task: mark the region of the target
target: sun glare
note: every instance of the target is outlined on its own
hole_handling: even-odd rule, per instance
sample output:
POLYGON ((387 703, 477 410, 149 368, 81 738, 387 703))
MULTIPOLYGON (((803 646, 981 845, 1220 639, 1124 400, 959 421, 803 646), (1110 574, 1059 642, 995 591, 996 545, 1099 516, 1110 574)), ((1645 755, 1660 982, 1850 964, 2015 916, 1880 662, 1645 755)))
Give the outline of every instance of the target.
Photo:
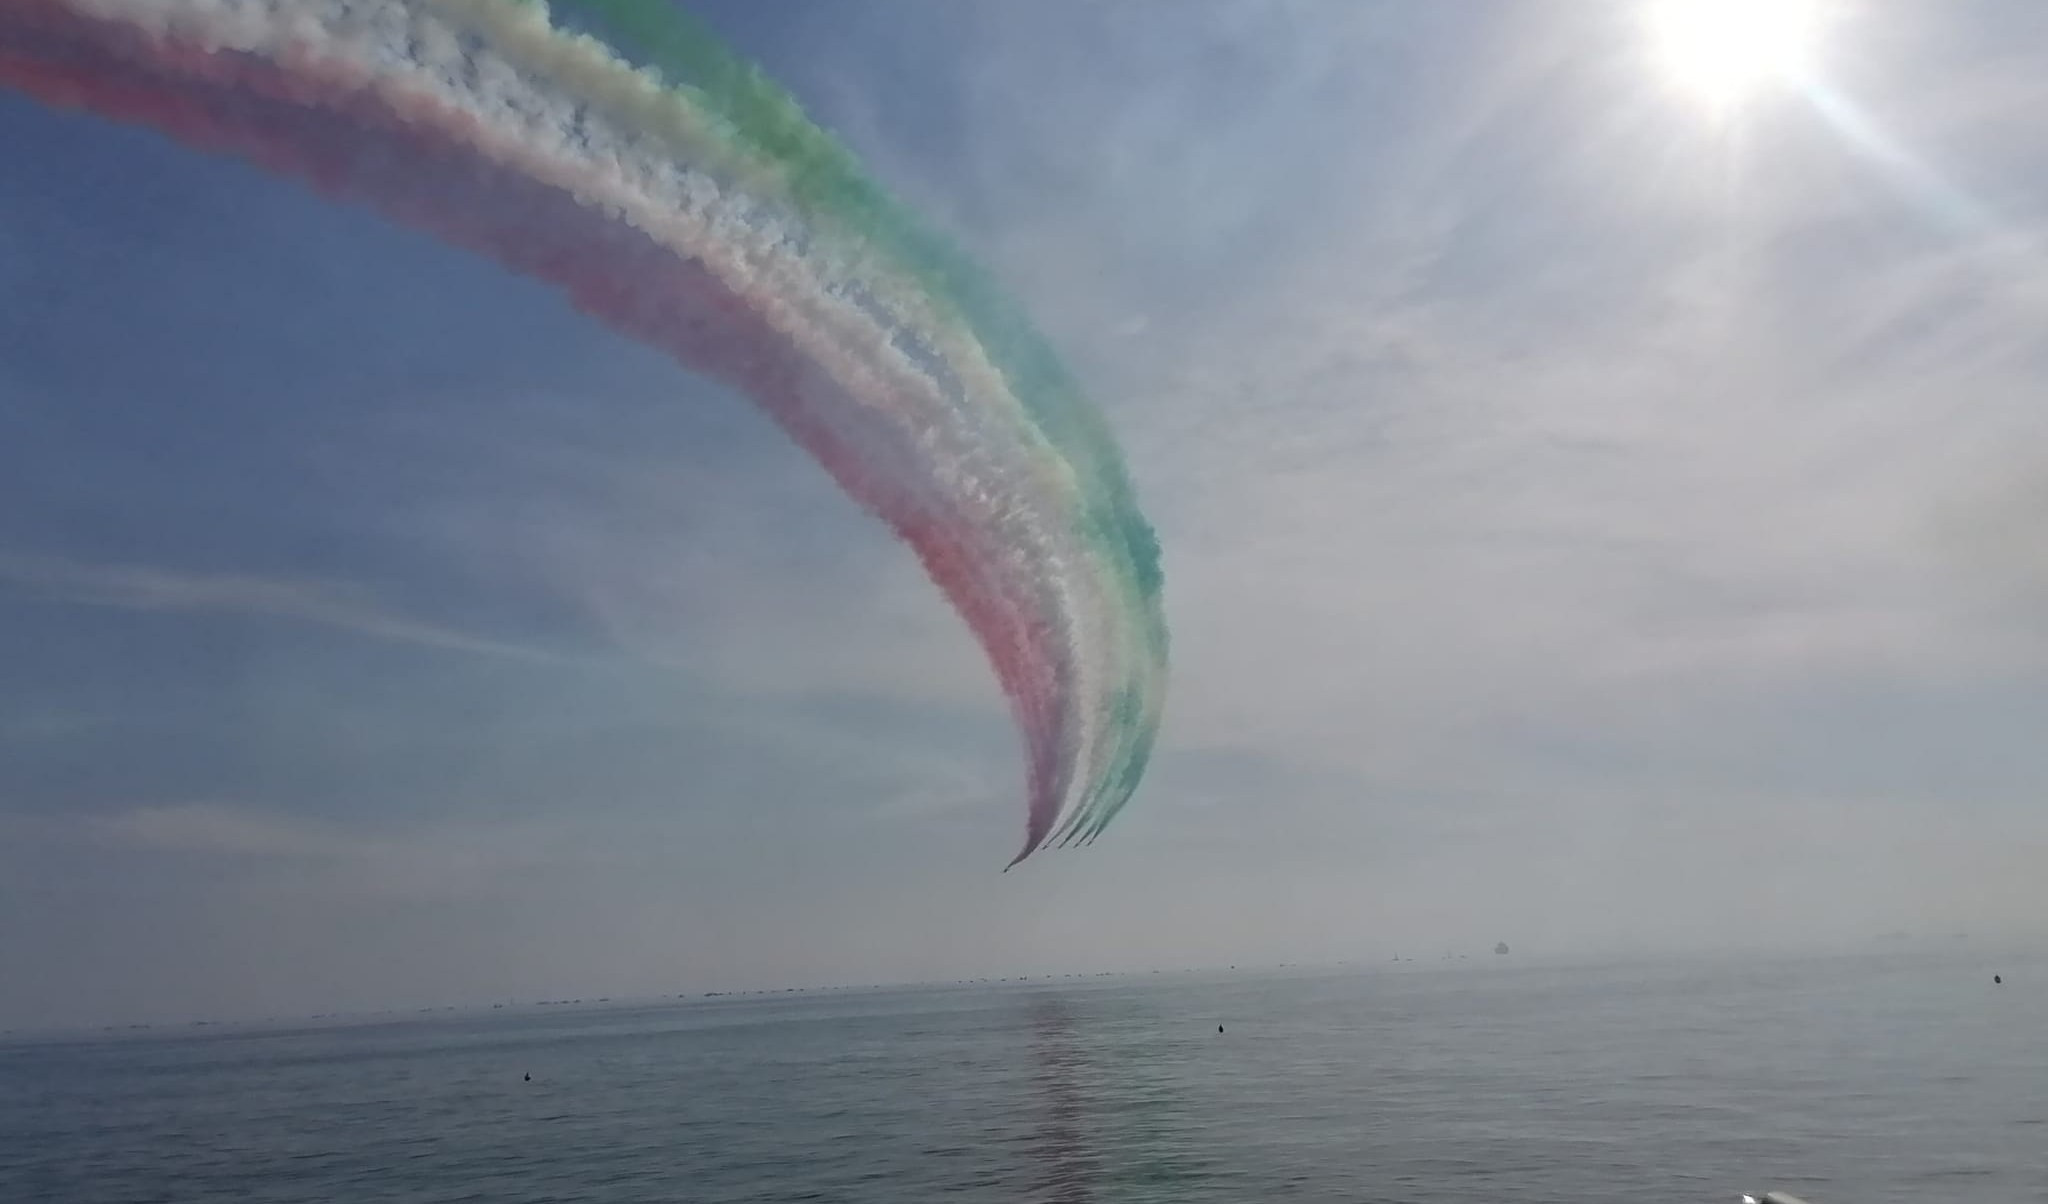
POLYGON ((1823 17, 1818 0, 1648 0, 1651 34, 1660 67, 1671 82, 1713 110, 1726 111, 1765 88, 1804 75, 1814 52, 1823 17))

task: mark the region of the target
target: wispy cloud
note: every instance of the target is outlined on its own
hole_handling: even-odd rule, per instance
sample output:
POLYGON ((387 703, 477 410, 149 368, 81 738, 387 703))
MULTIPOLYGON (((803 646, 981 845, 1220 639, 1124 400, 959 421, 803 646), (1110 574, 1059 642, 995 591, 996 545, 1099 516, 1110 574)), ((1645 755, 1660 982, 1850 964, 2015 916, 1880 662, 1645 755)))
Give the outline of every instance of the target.
POLYGON ((155 851, 314 860, 321 861, 352 858, 375 846, 359 838, 301 819, 214 804, 183 804, 134 808, 92 821, 92 828, 111 842, 155 851))
POLYGON ((577 846, 558 826, 515 821, 458 823, 444 820, 406 827, 325 822, 278 809, 199 802, 138 806, 82 821, 83 829, 101 846, 198 860, 235 863, 279 889, 350 897, 387 896, 410 898, 457 897, 500 889, 511 875, 575 859, 577 846))
POLYGON ((560 659, 551 653, 418 620, 380 606, 367 591, 354 586, 235 574, 203 574, 132 565, 91 564, 56 558, 0 553, 0 585, 53 601, 147 612, 231 613, 328 626, 383 640, 478 654, 541 661, 560 659))

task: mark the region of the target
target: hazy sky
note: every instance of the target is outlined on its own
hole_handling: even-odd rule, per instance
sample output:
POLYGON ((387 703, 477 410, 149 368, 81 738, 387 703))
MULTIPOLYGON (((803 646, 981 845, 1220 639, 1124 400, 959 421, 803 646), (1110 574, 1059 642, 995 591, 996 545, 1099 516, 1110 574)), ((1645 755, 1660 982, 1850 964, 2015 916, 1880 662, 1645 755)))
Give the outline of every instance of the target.
POLYGON ((1022 830, 1020 754, 986 662, 914 562, 747 403, 587 321, 542 286, 246 167, 0 93, 0 643, 0 1026, 986 974, 1479 951, 1501 938, 1533 952, 1867 938, 1890 929, 2011 936, 2048 929, 2048 241, 2048 9, 2033 0, 1838 0, 1804 87, 1767 87, 1717 110, 1652 54, 1641 4, 1321 0, 727 0, 695 6, 1023 297, 1113 419, 1164 547, 1176 666, 1160 756, 1138 799, 1100 843, 998 874, 1022 830))

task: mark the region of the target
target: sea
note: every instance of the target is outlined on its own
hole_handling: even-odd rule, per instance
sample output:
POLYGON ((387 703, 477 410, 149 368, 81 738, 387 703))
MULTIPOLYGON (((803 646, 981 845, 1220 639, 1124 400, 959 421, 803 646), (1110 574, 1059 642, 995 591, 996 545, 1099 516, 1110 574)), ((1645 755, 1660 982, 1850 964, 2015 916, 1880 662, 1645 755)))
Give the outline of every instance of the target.
POLYGON ((1842 955, 1547 962, 1510 955, 1314 969, 1238 969, 542 1006, 120 1034, 47 1034, 0 1044, 0 1203, 35 1204, 218 1201, 326 1204, 725 1202, 1371 1202, 1431 1204, 1681 1204, 1783 1189, 1816 1204, 2048 1202, 2048 960, 1944 949, 1842 955))

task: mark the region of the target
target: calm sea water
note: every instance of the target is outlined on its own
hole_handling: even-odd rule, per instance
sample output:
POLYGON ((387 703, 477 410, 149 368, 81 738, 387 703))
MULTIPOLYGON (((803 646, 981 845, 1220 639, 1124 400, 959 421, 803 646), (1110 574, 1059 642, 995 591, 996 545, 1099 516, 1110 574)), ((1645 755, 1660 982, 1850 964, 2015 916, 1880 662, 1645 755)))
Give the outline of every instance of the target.
POLYGON ((2048 1201, 2048 964, 1951 955, 1541 968, 1505 958, 1336 972, 1149 976, 923 990, 848 992, 591 1009, 518 1009, 416 1021, 0 1045, 0 1201, 628 1202, 1176 1201, 1727 1202, 1744 1188, 1780 1187, 1822 1204, 2048 1201))

